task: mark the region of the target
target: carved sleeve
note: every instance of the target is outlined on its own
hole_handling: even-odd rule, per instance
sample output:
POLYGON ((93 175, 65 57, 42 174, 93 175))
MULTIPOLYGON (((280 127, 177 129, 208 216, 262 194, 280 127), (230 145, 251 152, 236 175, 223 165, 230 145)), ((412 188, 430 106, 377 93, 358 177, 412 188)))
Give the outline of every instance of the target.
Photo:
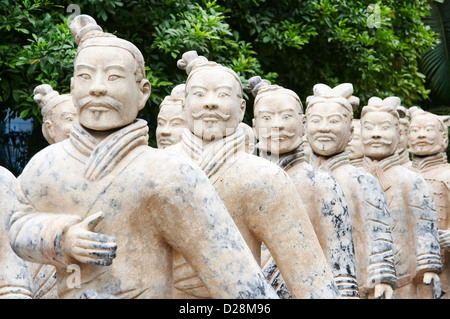
POLYGON ((342 189, 334 178, 329 177, 320 199, 320 224, 322 233, 321 237, 326 237, 326 242, 322 244, 329 261, 335 281, 342 296, 345 298, 359 297, 359 291, 356 276, 356 264, 355 253, 352 235, 352 227, 347 203, 342 189))
POLYGON ((16 255, 10 247, 8 237, 8 223, 9 217, 13 210, 16 202, 15 199, 17 189, 14 176, 0 167, 0 255, 0 299, 6 298, 9 299, 32 299, 31 271, 29 268, 30 265, 16 255))
POLYGON ((413 186, 413 190, 410 195, 411 211, 413 217, 415 221, 415 242, 417 259, 416 260, 416 276, 420 276, 425 272, 431 272, 440 273, 442 269, 438 231, 438 222, 435 204, 430 191, 424 179, 419 175, 413 186))
POLYGON ((28 261, 39 263, 51 264, 55 266, 67 266, 69 263, 69 257, 64 255, 61 245, 62 235, 67 227, 80 222, 81 218, 77 216, 66 214, 60 214, 36 212, 32 206, 23 195, 18 195, 19 203, 10 220, 9 239, 12 248, 17 255, 28 261))
MULTIPOLYGON (((383 190, 375 178, 370 178, 367 175, 366 184, 364 190, 364 204, 363 209, 366 213, 366 226, 368 249, 368 265, 367 282, 368 286, 373 288, 376 284, 383 283, 389 284, 395 289, 397 286, 397 280, 393 257, 393 239, 391 231, 391 219, 387 202, 383 190)), ((364 179, 360 179, 362 182, 364 179)))

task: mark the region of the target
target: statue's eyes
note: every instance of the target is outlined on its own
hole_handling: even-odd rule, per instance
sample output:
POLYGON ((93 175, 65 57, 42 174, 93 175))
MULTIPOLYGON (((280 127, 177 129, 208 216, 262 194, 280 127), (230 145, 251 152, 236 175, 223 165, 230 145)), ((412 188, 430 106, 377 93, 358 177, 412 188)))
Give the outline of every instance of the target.
POLYGON ((90 75, 85 73, 81 73, 83 74, 79 74, 79 77, 85 80, 87 80, 91 79, 90 75))
POLYGON ((194 95, 198 97, 202 97, 205 95, 201 92, 196 92, 192 95, 194 95))
POLYGON ((110 75, 108 78, 109 81, 114 81, 122 77, 118 75, 110 75))
POLYGON ((220 92, 218 95, 218 97, 222 97, 221 98, 229 96, 230 95, 224 92, 220 92))

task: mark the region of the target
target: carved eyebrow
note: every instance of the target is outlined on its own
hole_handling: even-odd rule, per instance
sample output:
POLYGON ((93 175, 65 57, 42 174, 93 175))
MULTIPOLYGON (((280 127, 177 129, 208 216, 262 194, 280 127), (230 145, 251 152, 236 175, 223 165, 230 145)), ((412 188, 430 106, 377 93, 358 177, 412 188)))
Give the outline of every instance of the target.
POLYGON ((94 70, 96 69, 96 67, 92 65, 84 63, 80 63, 76 65, 76 68, 84 68, 82 67, 88 68, 94 70))
POLYGON ((107 66, 103 69, 105 70, 114 69, 118 69, 122 71, 126 71, 126 68, 124 66, 116 64, 112 64, 107 66))

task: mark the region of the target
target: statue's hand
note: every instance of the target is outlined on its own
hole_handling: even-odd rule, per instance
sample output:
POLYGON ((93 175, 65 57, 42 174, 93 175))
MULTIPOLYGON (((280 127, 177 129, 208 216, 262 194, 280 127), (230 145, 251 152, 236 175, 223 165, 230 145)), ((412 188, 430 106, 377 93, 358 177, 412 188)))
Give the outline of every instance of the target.
POLYGON ((439 275, 433 272, 425 272, 423 276, 423 283, 427 285, 431 284, 433 280, 434 281, 436 282, 440 281, 439 275))
POLYGON ((100 211, 87 217, 79 223, 69 227, 64 235, 64 242, 63 246, 66 252, 78 262, 106 266, 112 265, 112 260, 116 257, 117 244, 114 237, 98 233, 92 231, 95 227, 104 217, 103 212, 100 211))
POLYGON ((441 248, 446 248, 446 249, 450 248, 450 230, 446 229, 448 230, 438 230, 439 234, 439 241, 441 248))
POLYGON ((394 297, 393 290, 392 286, 388 284, 381 283, 376 285, 375 284, 374 297, 376 299, 380 299, 384 297, 384 299, 393 299, 394 297))

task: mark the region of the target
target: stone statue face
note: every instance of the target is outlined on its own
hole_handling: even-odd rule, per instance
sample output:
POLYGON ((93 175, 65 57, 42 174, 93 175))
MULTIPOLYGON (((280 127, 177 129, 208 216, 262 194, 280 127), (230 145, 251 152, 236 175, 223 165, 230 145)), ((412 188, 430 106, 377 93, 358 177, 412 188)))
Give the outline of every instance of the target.
POLYGON ((171 145, 178 143, 181 139, 182 133, 186 125, 185 119, 181 104, 171 103, 169 104, 163 104, 160 109, 157 120, 156 136, 157 144, 158 148, 164 148, 171 145))
POLYGON ((365 155, 375 160, 380 160, 395 153, 399 139, 399 132, 397 124, 396 126, 398 120, 391 114, 387 112, 367 112, 361 120, 361 134, 364 146, 365 155))
POLYGON ((361 128, 360 121, 358 120, 353 120, 352 123, 354 129, 353 136, 348 145, 346 149, 349 154, 351 160, 352 159, 356 159, 364 157, 364 149, 361 136, 361 128))
POLYGON ((49 140, 48 142, 51 144, 62 141, 69 137, 69 136, 73 122, 77 117, 77 113, 76 109, 71 101, 67 101, 59 104, 52 108, 52 112, 51 119, 47 119, 43 124, 43 128, 46 132, 46 136, 49 140))
POLYGON ((255 107, 254 114, 255 114, 254 125, 257 138, 262 148, 272 153, 281 154, 288 152, 299 146, 302 136, 302 122, 303 116, 300 112, 300 106, 295 98, 286 94, 278 94, 275 92, 261 98, 255 107))
POLYGON ((410 124, 409 136, 410 150, 415 155, 430 155, 445 151, 448 142, 445 138, 445 133, 441 131, 439 122, 431 115, 423 114, 425 115, 418 115, 413 117, 410 124))
POLYGON ((308 109, 306 117, 306 135, 311 148, 314 153, 324 156, 329 156, 340 153, 344 151, 352 137, 353 131, 349 115, 345 116, 346 112, 347 112, 342 105, 334 102, 330 102, 328 103, 317 103, 308 109))
POLYGON ((74 78, 72 78, 71 91, 74 103, 78 109, 79 123, 92 130, 103 131, 120 128, 129 124, 135 119, 139 111, 144 105, 150 94, 150 86, 147 80, 137 82, 135 74, 136 62, 131 53, 122 48, 97 46, 85 48, 79 52, 75 62, 74 78))
POLYGON ((239 84, 235 78, 228 72, 213 67, 198 71, 193 74, 186 85, 185 114, 186 123, 190 130, 196 135, 204 140, 212 140, 232 134, 242 120, 245 112, 245 100, 239 96, 240 90, 239 84))
POLYGON ((409 125, 405 123, 400 122, 399 125, 399 131, 400 137, 399 135, 398 151, 400 152, 406 149, 407 149, 408 145, 409 133, 409 125))

